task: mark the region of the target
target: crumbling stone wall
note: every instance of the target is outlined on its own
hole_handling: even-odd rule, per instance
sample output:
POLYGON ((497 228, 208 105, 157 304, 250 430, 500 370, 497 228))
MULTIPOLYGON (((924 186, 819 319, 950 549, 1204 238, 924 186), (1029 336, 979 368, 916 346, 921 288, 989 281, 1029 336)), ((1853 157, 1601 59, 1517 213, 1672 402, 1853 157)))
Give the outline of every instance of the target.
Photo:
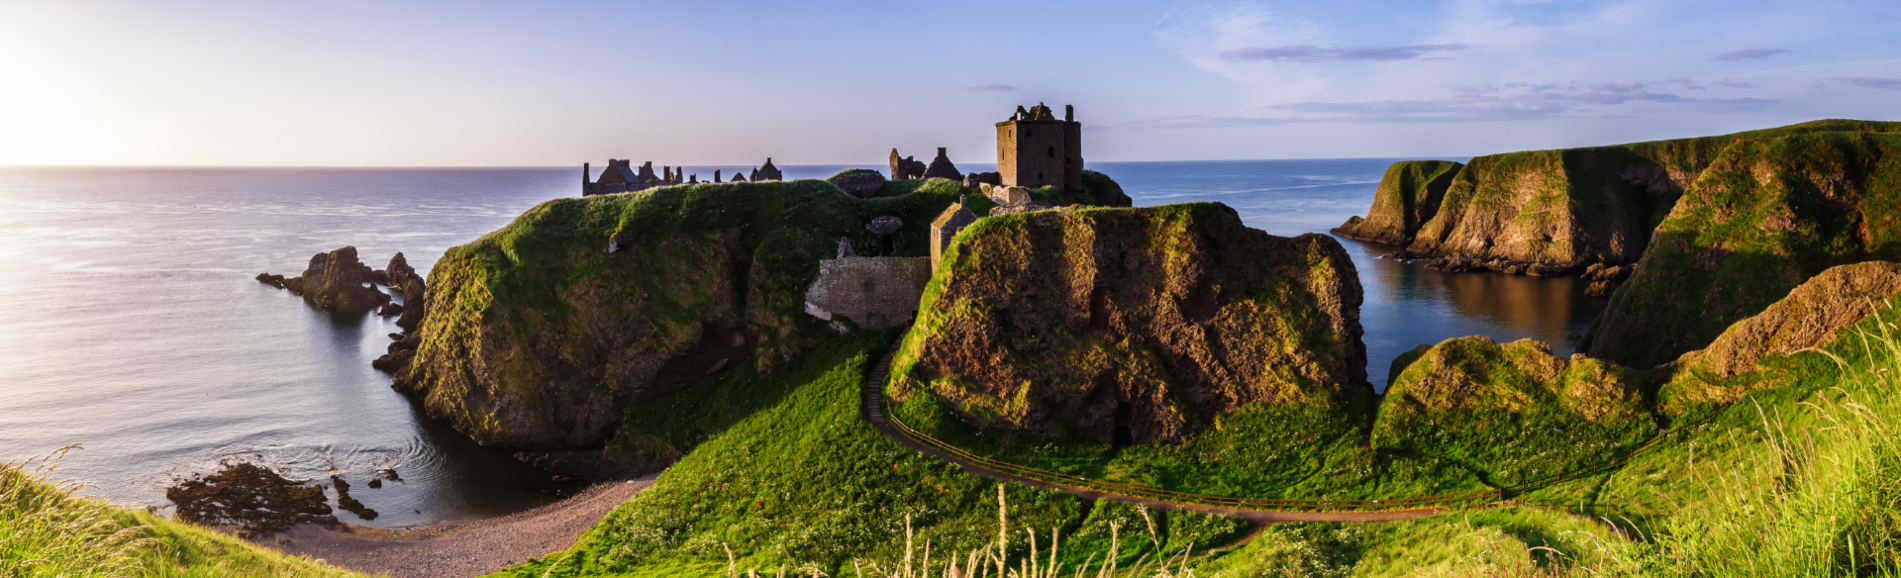
POLYGON ((860 328, 880 328, 900 326, 915 318, 919 301, 932 273, 930 259, 923 257, 863 257, 850 256, 820 261, 820 274, 806 293, 806 312, 827 321, 841 316, 849 319, 860 328))

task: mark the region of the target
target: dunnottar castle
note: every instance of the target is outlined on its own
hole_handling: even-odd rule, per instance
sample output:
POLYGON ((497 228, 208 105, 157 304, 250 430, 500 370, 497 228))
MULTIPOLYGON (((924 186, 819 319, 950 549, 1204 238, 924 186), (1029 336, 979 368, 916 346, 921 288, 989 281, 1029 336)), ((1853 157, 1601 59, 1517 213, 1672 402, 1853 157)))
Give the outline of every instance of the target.
MULTIPOLYGON (((819 261, 819 275, 807 292, 806 313, 839 324, 842 318, 861 328, 894 327, 913 320, 921 294, 954 236, 980 218, 961 201, 950 206, 929 224, 929 257, 900 257, 892 255, 892 236, 905 224, 893 215, 872 219, 866 229, 882 238, 877 255, 859 256, 847 239, 840 239, 837 257, 819 261)), ((941 146, 928 164, 891 150, 888 160, 890 180, 942 178, 960 182, 966 188, 978 188, 997 205, 988 214, 1008 214, 1050 208, 1031 199, 1030 191, 1037 188, 1082 189, 1084 162, 1081 150, 1081 124, 1074 119, 1074 107, 1066 105, 1061 119, 1042 103, 1028 109, 1019 106, 1009 119, 996 123, 997 172, 960 174, 941 146)), ((590 165, 583 164, 582 196, 637 192, 659 187, 700 183, 698 176, 666 165, 656 174, 651 160, 635 169, 629 160, 611 159, 598 178, 593 178, 590 165)), ((886 181, 873 170, 843 172, 831 181, 853 196, 871 197, 886 181)), ((708 183, 782 181, 782 173, 768 160, 744 175, 736 173, 726 180, 717 169, 708 183)))

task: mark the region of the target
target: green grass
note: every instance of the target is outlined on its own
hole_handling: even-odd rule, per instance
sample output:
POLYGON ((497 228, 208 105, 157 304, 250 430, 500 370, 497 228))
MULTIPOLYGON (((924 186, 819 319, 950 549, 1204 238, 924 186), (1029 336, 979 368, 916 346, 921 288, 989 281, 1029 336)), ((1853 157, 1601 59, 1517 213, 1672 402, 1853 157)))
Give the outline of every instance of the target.
MULTIPOLYGON (((902 550, 907 518, 919 545, 927 541, 942 549, 971 550, 994 536, 998 484, 910 450, 882 436, 860 419, 860 390, 866 369, 897 337, 892 329, 840 335, 763 375, 737 370, 655 405, 630 412, 618 443, 664 443, 690 451, 648 489, 601 521, 576 548, 503 572, 503 576, 685 576, 724 571, 730 547, 739 568, 773 572, 782 567, 844 576, 855 560, 894 560, 902 550)), ((1126 508, 1005 483, 1014 523, 1076 536, 1067 555, 1099 558, 1109 548, 1102 527, 1130 517, 1126 508)), ((1239 522, 1209 515, 1149 513, 1162 528, 1163 543, 1210 545, 1231 541, 1243 528, 1239 522)), ((1123 546, 1126 555, 1142 556, 1144 548, 1123 546)))
POLYGON ((227 535, 162 518, 148 512, 128 510, 73 495, 72 488, 57 486, 40 478, 51 470, 41 461, 28 464, 0 465, 0 575, 12 577, 175 577, 205 578, 244 577, 342 577, 356 574, 254 546, 227 535))

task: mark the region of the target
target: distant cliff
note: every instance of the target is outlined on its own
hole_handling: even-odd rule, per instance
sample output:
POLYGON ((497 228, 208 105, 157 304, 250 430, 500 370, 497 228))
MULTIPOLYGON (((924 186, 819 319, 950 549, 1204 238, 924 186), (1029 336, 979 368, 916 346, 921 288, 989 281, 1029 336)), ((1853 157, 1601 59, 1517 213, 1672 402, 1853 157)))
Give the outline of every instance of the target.
MULTIPOLYGON (((1711 165, 1655 231, 1649 250, 1578 347, 1593 356, 1647 368, 1708 344, 1733 323, 1760 312, 1801 283, 1831 266, 1862 261, 1901 259, 1901 134, 1866 132, 1813 132, 1788 136, 1769 134, 1737 138, 1711 165)), ((1891 130, 1899 124, 1871 127, 1891 130)))
MULTIPOLYGON (((843 236, 861 253, 877 254, 881 239, 865 229, 873 217, 896 216, 905 223, 894 236, 898 256, 926 256, 928 221, 967 193, 985 210, 989 202, 957 182, 926 180, 861 199, 821 180, 681 185, 630 193, 553 200, 532 208, 509 225, 468 244, 451 248, 431 271, 423 317, 410 337, 417 349, 396 368, 395 388, 419 397, 426 411, 489 447, 543 451, 595 447, 614 433, 625 408, 663 398, 756 356, 758 371, 767 371, 836 331, 829 323, 805 312, 804 294, 817 275, 820 260, 834 258, 843 236)), ((1081 191, 1092 197, 1111 198, 1119 189, 1081 191)))
POLYGON ((1369 393, 1358 312, 1362 296, 1354 265, 1338 242, 1321 234, 1284 238, 1246 227, 1232 209, 1213 202, 1145 208, 1048 211, 985 218, 959 234, 927 289, 919 316, 893 363, 895 397, 938 396, 975 424, 1040 437, 1076 435, 1105 442, 1180 441, 1207 425, 1214 416, 1247 404, 1332 404, 1347 395, 1369 393))
MULTIPOLYGON (((1385 181, 1366 219, 1350 220, 1337 231, 1344 236, 1408 246, 1403 256, 1428 259, 1431 266, 1455 270, 1493 270, 1552 275, 1580 272, 1592 264, 1618 265, 1637 262, 1649 246, 1652 232, 1710 165, 1732 144, 1753 139, 1834 131, 1901 131, 1901 123, 1840 120, 1828 120, 1721 136, 1655 141, 1603 147, 1518 152, 1478 157, 1456 171, 1439 202, 1431 203, 1430 186, 1394 187, 1388 195, 1385 181), (1412 213, 1403 212, 1407 198, 1416 199, 1412 213), (1421 222, 1416 231, 1407 231, 1406 219, 1421 222)), ((1397 169, 1422 172, 1423 167, 1397 166, 1387 174, 1390 180, 1397 169)))

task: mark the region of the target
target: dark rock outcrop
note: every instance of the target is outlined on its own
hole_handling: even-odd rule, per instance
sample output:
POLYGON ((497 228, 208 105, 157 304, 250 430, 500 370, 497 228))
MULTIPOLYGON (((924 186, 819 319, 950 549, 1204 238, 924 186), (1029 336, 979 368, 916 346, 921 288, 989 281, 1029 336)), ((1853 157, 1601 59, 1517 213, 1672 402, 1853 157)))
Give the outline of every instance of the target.
POLYGON ((1455 175, 1464 165, 1455 161, 1397 161, 1385 173, 1366 217, 1352 217, 1344 224, 1332 230, 1334 234, 1358 240, 1402 246, 1411 243, 1420 226, 1437 214, 1441 202, 1455 175))
POLYGON ((1372 392, 1365 382, 1365 356, 1358 313, 1362 295, 1353 264, 1338 242, 1322 234, 1283 238, 1245 227, 1232 209, 1213 202, 1123 210, 1047 211, 982 219, 969 227, 945 253, 932 283, 943 288, 927 298, 893 365, 892 395, 900 401, 919 395, 936 396, 979 426, 1037 436, 1077 435, 1102 441, 1156 442, 1184 440, 1220 414, 1250 404, 1331 404, 1372 392))
POLYGON ((962 182, 964 178, 963 174, 958 171, 953 163, 948 159, 945 147, 939 147, 936 157, 930 163, 923 174, 923 178, 943 178, 962 182))
POLYGON ((1001 186, 1001 175, 997 172, 983 172, 979 173, 970 173, 965 175, 964 186, 968 188, 977 188, 984 184, 988 184, 994 186, 1001 186))
POLYGON ((165 491, 167 499, 175 504, 177 519, 193 523, 212 526, 235 526, 245 538, 258 538, 285 530, 296 524, 309 523, 332 527, 339 524, 328 504, 322 486, 303 486, 264 466, 246 462, 223 462, 217 472, 179 480, 165 491))
POLYGON ((1652 367, 1709 344, 1728 327, 1767 308, 1809 278, 1832 266, 1871 260, 1901 260, 1901 186, 1901 134, 1841 131, 1738 139, 1715 160, 1652 234, 1648 251, 1578 346, 1589 354, 1635 367, 1652 367))
POLYGON ((345 315, 359 315, 368 312, 389 301, 391 297, 372 286, 377 280, 377 273, 359 261, 354 246, 347 246, 333 251, 314 255, 302 277, 287 279, 279 275, 261 274, 256 278, 261 282, 289 290, 321 311, 345 315))
POLYGON ((830 178, 829 182, 855 197, 862 198, 871 198, 882 188, 887 181, 883 175, 873 170, 855 169, 842 172, 830 178))

